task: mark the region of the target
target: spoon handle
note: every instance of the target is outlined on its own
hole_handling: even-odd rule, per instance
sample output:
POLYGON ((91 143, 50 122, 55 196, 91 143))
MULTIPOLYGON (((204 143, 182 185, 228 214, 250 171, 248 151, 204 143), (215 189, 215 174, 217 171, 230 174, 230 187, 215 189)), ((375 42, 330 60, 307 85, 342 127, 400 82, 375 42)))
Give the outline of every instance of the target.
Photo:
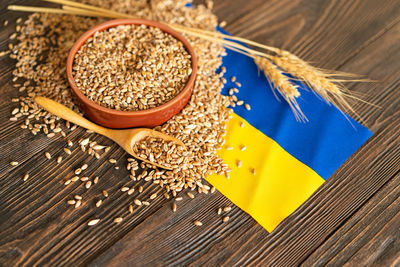
POLYGON ((34 99, 36 103, 49 112, 61 118, 69 121, 80 126, 93 131, 103 135, 107 133, 107 129, 100 126, 91 122, 72 110, 61 104, 48 98, 38 96, 34 99))

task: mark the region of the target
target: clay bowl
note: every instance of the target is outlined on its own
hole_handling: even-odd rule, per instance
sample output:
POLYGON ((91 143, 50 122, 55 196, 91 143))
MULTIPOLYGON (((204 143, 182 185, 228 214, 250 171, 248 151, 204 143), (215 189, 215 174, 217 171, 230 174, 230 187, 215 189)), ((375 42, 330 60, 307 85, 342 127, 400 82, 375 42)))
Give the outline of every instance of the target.
POLYGON ((75 43, 71 49, 67 61, 67 66, 66 70, 69 83, 72 89, 73 93, 76 97, 81 111, 91 120, 105 127, 112 128, 152 127, 162 124, 179 112, 187 103, 191 96, 197 71, 197 59, 194 51, 189 43, 180 33, 161 23, 142 19, 118 19, 105 22, 94 27, 83 34, 75 43), (73 63, 76 53, 85 42, 89 38, 96 32, 105 30, 120 25, 130 25, 128 24, 145 25, 156 27, 173 36, 177 39, 182 42, 188 52, 191 56, 191 62, 192 72, 186 85, 181 92, 168 102, 157 107, 146 110, 136 111, 120 111, 104 107, 88 99, 78 88, 73 77, 72 72, 73 63))

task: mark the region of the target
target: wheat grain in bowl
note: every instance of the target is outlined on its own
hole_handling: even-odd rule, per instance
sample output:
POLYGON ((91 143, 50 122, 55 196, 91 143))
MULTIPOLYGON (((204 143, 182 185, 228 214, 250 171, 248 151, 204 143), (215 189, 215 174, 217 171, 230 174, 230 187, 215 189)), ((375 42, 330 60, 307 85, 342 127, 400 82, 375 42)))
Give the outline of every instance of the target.
POLYGON ((191 57, 182 43, 171 35, 158 28, 144 25, 121 25, 102 31, 98 31, 84 43, 75 56, 73 67, 73 77, 78 88, 86 97, 104 107, 124 111, 133 111, 150 109, 164 104, 180 93, 185 86, 191 74, 191 57))

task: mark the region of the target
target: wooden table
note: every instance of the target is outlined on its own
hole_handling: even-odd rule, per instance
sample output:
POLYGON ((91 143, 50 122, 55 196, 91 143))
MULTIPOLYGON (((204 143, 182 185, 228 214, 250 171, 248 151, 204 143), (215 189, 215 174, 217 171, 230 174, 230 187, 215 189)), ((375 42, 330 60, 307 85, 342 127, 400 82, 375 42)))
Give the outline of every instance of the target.
MULTIPOLYGON (((364 124, 375 134, 343 166, 300 207, 271 233, 267 232, 248 215, 235 206, 231 214, 231 222, 222 225, 215 217, 215 208, 231 203, 222 195, 217 193, 182 201, 176 213, 171 212, 171 203, 159 196, 149 207, 143 209, 116 226, 111 223, 93 229, 85 224, 95 213, 92 203, 76 210, 67 206, 66 200, 80 188, 63 186, 62 182, 87 156, 78 152, 58 166, 48 162, 43 155, 44 151, 61 152, 64 141, 59 137, 49 142, 45 136, 34 136, 8 119, 13 106, 9 99, 18 95, 11 82, 14 62, 7 57, 0 58, 0 152, 0 266, 32 265, 73 266, 88 264, 94 266, 113 265, 130 266, 177 265, 278 265, 374 265, 400 264, 400 136, 400 1, 354 0, 349 1, 289 0, 270 1, 260 0, 217 0, 214 8, 220 19, 228 22, 226 29, 231 33, 289 50, 320 67, 361 74, 377 82, 369 83, 351 83, 348 88, 363 95, 363 99, 380 106, 379 108, 359 102, 354 109, 365 118, 364 124), (194 227, 191 221, 199 217, 206 226, 194 227), (28 170, 32 173, 28 182, 22 182, 21 177, 28 170), (18 160, 21 164, 16 168, 10 167, 9 160, 18 160)), ((107 178, 85 196, 93 202, 103 187, 114 193, 114 201, 106 201, 102 206, 101 216, 109 217, 126 208, 129 198, 117 193, 122 184, 121 176, 127 175, 124 170, 100 168, 104 163, 95 163, 90 168, 99 169, 100 175, 107 178)), ((0 26, 0 50, 6 49, 8 36, 14 31, 16 18, 26 14, 5 11, 6 4, 43 4, 38 1, 13 0, 0 2, 1 22, 6 18, 11 22, 7 28, 0 26)), ((114 145, 109 155, 120 160, 122 169, 126 155, 114 145)), ((95 137, 99 142, 110 142, 103 138, 95 137)), ((80 136, 76 131, 71 138, 80 136)))

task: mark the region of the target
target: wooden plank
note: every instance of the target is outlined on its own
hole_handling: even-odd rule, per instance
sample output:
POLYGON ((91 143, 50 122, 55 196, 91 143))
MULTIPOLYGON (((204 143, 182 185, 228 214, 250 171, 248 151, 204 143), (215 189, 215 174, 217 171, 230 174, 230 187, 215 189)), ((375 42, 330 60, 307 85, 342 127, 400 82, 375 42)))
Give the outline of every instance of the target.
MULTIPOLYGON (((365 105, 357 105, 358 112, 368 115, 367 125, 375 132, 374 138, 360 151, 308 201, 270 235, 245 213, 235 207, 230 214, 232 220, 224 225, 215 214, 216 207, 230 205, 229 201, 219 193, 199 197, 191 201, 183 200, 175 214, 170 211, 170 202, 158 197, 151 206, 139 209, 116 227, 111 221, 117 216, 128 214, 126 208, 135 196, 129 197, 119 191, 120 187, 130 181, 123 170, 126 156, 116 146, 99 161, 89 160, 91 166, 86 174, 102 176, 99 185, 86 191, 82 185, 62 186, 63 181, 73 175, 73 169, 79 166, 86 157, 82 152, 67 158, 59 165, 45 159, 43 154, 46 149, 54 155, 63 154, 60 139, 55 138, 50 142, 44 137, 34 137, 7 120, 13 106, 9 102, 10 97, 17 95, 9 83, 12 60, 0 58, 0 87, 5 96, 0 98, 0 129, 2 157, 0 163, 0 265, 81 265, 93 261, 93 265, 124 263, 135 265, 168 263, 175 264, 263 263, 296 263, 304 259, 388 180, 398 171, 396 128, 399 122, 396 106, 398 79, 397 63, 400 58, 398 46, 394 45, 398 38, 397 32, 388 31, 396 25, 398 1, 387 1, 383 4, 375 1, 332 1, 332 5, 325 1, 228 1, 219 0, 215 4, 219 17, 228 21, 228 30, 257 40, 284 47, 303 55, 309 60, 320 59, 320 66, 336 67, 343 65, 343 70, 365 74, 374 79, 382 80, 379 91, 376 84, 351 85, 351 89, 368 94, 367 99, 385 107, 381 111, 365 105), (83 194, 85 205, 76 211, 67 207, 66 202, 72 194, 83 194), (110 196, 99 211, 93 208, 103 189, 109 190, 110 196), (86 226, 86 222, 95 216, 101 216, 105 222, 101 227, 93 228, 86 226), (116 170, 106 162, 110 156, 119 159, 121 170, 116 170), (360 47, 369 48, 376 41, 376 50, 364 54, 360 47), (28 183, 24 183, 19 179, 28 171, 32 174, 28 183), (11 168, 8 163, 11 158, 22 162, 18 167, 11 168), (198 218, 204 223, 204 227, 194 227, 191 222, 198 218), (331 30, 327 21, 336 25, 331 30), (330 217, 341 213, 332 221, 330 217), (326 212, 335 212, 332 216, 326 212)), ((14 22, 10 18, 10 26, 5 29, 0 27, 0 41, 10 34, 14 22)), ((1 13, 14 18, 21 15, 4 11, 5 3, 0 3, 1 13)), ((75 142, 84 131, 68 133, 75 142)), ((111 144, 107 139, 93 135, 98 142, 111 144)), ((147 192, 160 190, 150 185, 147 192)), ((6 42, 0 42, 0 50, 5 48, 6 42)), ((22 0, 14 3, 27 3, 22 0)))
POLYGON ((399 138, 398 133, 400 129, 400 116, 398 95, 399 71, 395 70, 388 72, 393 57, 400 58, 400 51, 397 46, 393 48, 393 44, 400 40, 400 25, 398 24, 360 53, 343 70, 358 69, 366 73, 373 73, 374 77, 380 81, 379 85, 375 84, 364 85, 360 84, 355 85, 355 89, 362 88, 369 97, 369 101, 381 104, 382 110, 364 105, 360 105, 359 108, 363 114, 368 114, 367 123, 375 133, 365 146, 360 150, 314 194, 314 198, 309 200, 278 228, 263 249, 257 248, 254 253, 258 255, 243 262, 248 263, 257 263, 294 264, 300 262, 333 232, 355 211, 399 171, 400 165, 399 159, 400 155, 399 138), (379 93, 373 92, 384 83, 388 85, 379 93))
POLYGON ((222 222, 222 217, 217 215, 217 208, 229 205, 229 201, 219 193, 207 196, 202 196, 188 202, 178 203, 178 211, 172 215, 169 205, 163 207, 124 237, 91 264, 93 266, 101 266, 108 265, 115 266, 127 264, 134 266, 172 265, 186 265, 202 255, 209 254, 212 261, 226 259, 245 242, 245 236, 249 234, 249 227, 254 234, 257 230, 267 237, 267 232, 236 207, 229 212, 230 220, 227 224, 222 222), (198 227, 193 225, 193 220, 200 220, 204 226, 198 227), (215 245, 220 250, 216 254, 212 252, 215 245), (240 239, 240 242, 230 242, 235 239, 240 239))
MULTIPOLYGON (((377 32, 369 36, 372 40, 376 40, 376 44, 361 52, 355 47, 352 54, 358 56, 343 66, 343 70, 352 72, 357 71, 384 82, 379 84, 383 88, 377 93, 377 84, 362 84, 352 85, 352 89, 367 95, 367 100, 376 103, 384 103, 385 111, 362 104, 356 105, 360 113, 370 116, 366 122, 376 134, 365 147, 361 150, 338 172, 299 209, 272 233, 268 235, 253 222, 244 224, 231 235, 219 238, 200 252, 191 248, 192 234, 185 244, 181 239, 181 235, 175 233, 180 228, 166 229, 168 238, 165 242, 157 243, 157 232, 147 237, 149 230, 135 229, 93 262, 93 266, 106 264, 113 265, 119 265, 123 263, 138 265, 154 264, 168 258, 164 263, 169 263, 201 265, 215 265, 223 263, 227 265, 259 264, 293 265, 300 262, 313 250, 350 215, 394 175, 399 168, 398 161, 395 155, 400 154, 396 144, 400 140, 395 135, 400 122, 396 108, 398 102, 393 102, 397 93, 395 84, 398 82, 399 72, 394 68, 396 60, 400 58, 398 47, 393 45, 399 37, 396 29, 389 32, 377 32), (154 256, 142 249, 138 251, 140 244, 136 244, 135 237, 140 236, 142 231, 146 232, 145 244, 150 244, 158 254, 154 256), (184 247, 184 251, 175 252, 171 255, 163 254, 164 250, 171 252, 166 246, 170 243, 184 247), (381 157, 371 165, 371 158, 381 157), (368 155, 370 151, 374 151, 373 155, 368 155), (383 166, 381 162, 389 162, 383 166), (191 259, 187 260, 189 252, 191 259), (381 41, 380 36, 385 36, 381 41), (380 117, 385 113, 385 118, 380 117)), ((185 228, 186 223, 178 223, 181 228, 185 228)), ((212 232, 219 231, 212 229, 206 229, 212 232)), ((371 40, 364 41, 371 44, 371 40)))
POLYGON ((387 266, 392 261, 394 261, 399 252, 398 237, 398 230, 400 206, 400 175, 398 174, 391 180, 343 225, 316 250, 310 255, 304 263, 303 266, 318 265, 324 265, 342 266, 346 263, 351 263, 361 265, 366 265, 387 266))
MULTIPOLYGON (((243 36, 257 41, 289 50, 320 67, 331 68, 336 68, 369 42, 377 38, 389 27, 399 20, 399 14, 400 2, 393 0, 377 1, 369 0, 365 1, 361 0, 345 1, 346 0, 320 1, 285 0, 281 1, 265 1, 249 12, 245 13, 237 18, 228 20, 227 30, 233 34, 243 36)), ((229 1, 230 8, 227 12, 225 6, 220 6, 216 3, 218 17, 223 18, 233 13, 233 8, 241 9, 246 8, 247 4, 240 1, 229 1)))
POLYGON ((347 161, 314 195, 314 199, 310 199, 276 230, 276 235, 267 243, 263 249, 257 248, 253 254, 259 254, 243 262, 250 263, 259 263, 292 264, 301 262, 314 250, 354 212, 399 171, 400 165, 399 159, 400 155, 399 138, 398 133, 400 129, 400 116, 398 95, 399 71, 395 69, 389 71, 396 62, 392 58, 400 58, 400 48, 393 45, 400 40, 400 24, 397 24, 380 38, 362 51, 347 65, 342 70, 360 69, 363 73, 371 73, 376 80, 383 81, 378 84, 356 84, 353 89, 363 88, 363 93, 368 95, 368 101, 381 104, 382 110, 366 105, 356 106, 363 114, 367 114, 368 118, 366 122, 375 134, 368 143, 347 161), (382 88, 380 93, 376 93, 377 88, 382 88))
MULTIPOLYGON (((386 224, 381 229, 372 239, 362 246, 360 245, 361 249, 351 258, 346 262, 346 266, 353 266, 356 264, 372 265, 381 266, 395 266, 400 264, 400 254, 399 250, 400 244, 400 240, 398 235, 398 231, 400 226, 400 214, 398 210, 392 211, 394 210, 388 208, 383 216, 389 217, 389 212, 394 212, 398 213, 386 224)), ((400 202, 398 198, 397 201, 393 204, 395 208, 399 207, 400 202)), ((374 226, 379 229, 383 224, 374 224, 374 226)))
MULTIPOLYGON (((316 250, 305 260, 304 265, 324 265, 329 264, 336 265, 342 265, 347 262, 355 264, 358 259, 358 264, 367 265, 389 265, 390 261, 395 261, 399 251, 399 247, 392 244, 388 247, 384 247, 385 239, 392 240, 398 240, 398 234, 396 231, 388 232, 380 229, 385 228, 391 229, 396 226, 396 221, 393 216, 398 212, 398 205, 392 203, 398 202, 399 188, 398 189, 399 172, 379 191, 358 211, 335 232, 316 250), (367 257, 365 253, 362 255, 363 247, 367 246, 371 242, 383 246, 379 249, 371 247, 369 251, 371 257, 367 257)), ((382 127, 382 123, 391 123, 386 120, 397 120, 399 116, 398 112, 395 116, 388 117, 384 115, 391 110, 397 110, 400 105, 398 98, 388 96, 388 91, 398 91, 400 84, 398 77, 400 74, 397 70, 396 76, 387 72, 387 66, 395 65, 397 60, 391 56, 399 54, 397 46, 392 45, 400 40, 400 26, 396 25, 391 29, 380 39, 370 44, 370 46, 360 53, 349 65, 357 65, 361 66, 365 65, 369 62, 374 61, 377 69, 372 72, 366 71, 370 77, 373 74, 378 81, 389 81, 388 87, 381 91, 383 93, 372 96, 371 92, 382 83, 380 82, 375 85, 371 84, 369 89, 365 88, 365 93, 370 96, 369 101, 376 103, 381 103, 382 109, 363 110, 363 114, 376 118, 375 122, 369 125, 374 131, 382 127), (380 58, 377 62, 376 58, 380 58)), ((393 166, 387 166, 387 168, 398 168, 399 154, 393 154, 397 159, 393 166)), ((394 125, 394 131, 399 133, 399 125, 394 125)), ((383 160, 379 159, 383 164, 389 164, 383 160)))
MULTIPOLYGON (((268 235, 253 221, 244 220, 241 216, 233 215, 234 219, 228 229, 221 231, 218 222, 212 225, 206 224, 207 228, 200 233, 190 228, 190 220, 180 213, 176 214, 176 221, 167 228, 161 227, 163 235, 162 241, 158 238, 161 230, 154 229, 152 222, 146 231, 146 225, 135 229, 123 238, 93 262, 93 266, 107 264, 112 266, 128 263, 132 265, 139 265, 154 264, 158 262, 180 264, 185 265, 191 263, 195 265, 214 265, 223 263, 228 266, 236 264, 260 264, 293 265, 300 262, 311 251, 315 248, 350 215, 393 175, 394 170, 399 168, 399 158, 391 158, 392 150, 400 156, 400 149, 394 145, 400 140, 385 140, 394 132, 383 132, 379 142, 370 143, 355 155, 350 162, 358 167, 349 170, 345 168, 323 186, 300 208, 286 220, 272 233, 268 235), (361 161, 359 157, 365 151, 377 150, 371 157, 367 157, 361 161), (381 158, 373 164, 369 164, 375 156, 381 158), (381 148, 386 141, 390 144, 388 149, 381 148), (224 232, 230 230, 235 231, 231 234, 224 232), (153 249, 147 253, 148 246, 153 249), (383 160, 387 164, 380 164, 383 160), (142 242, 143 234, 146 238, 142 242), (200 251, 197 246, 202 246, 200 251)), ((215 210, 214 206, 205 206, 203 211, 193 210, 195 214, 201 214, 215 210)), ((154 222, 155 218, 156 214, 149 221, 154 222)), ((393 122, 399 124, 400 120, 393 122)), ((164 216, 160 215, 161 221, 164 216)))

